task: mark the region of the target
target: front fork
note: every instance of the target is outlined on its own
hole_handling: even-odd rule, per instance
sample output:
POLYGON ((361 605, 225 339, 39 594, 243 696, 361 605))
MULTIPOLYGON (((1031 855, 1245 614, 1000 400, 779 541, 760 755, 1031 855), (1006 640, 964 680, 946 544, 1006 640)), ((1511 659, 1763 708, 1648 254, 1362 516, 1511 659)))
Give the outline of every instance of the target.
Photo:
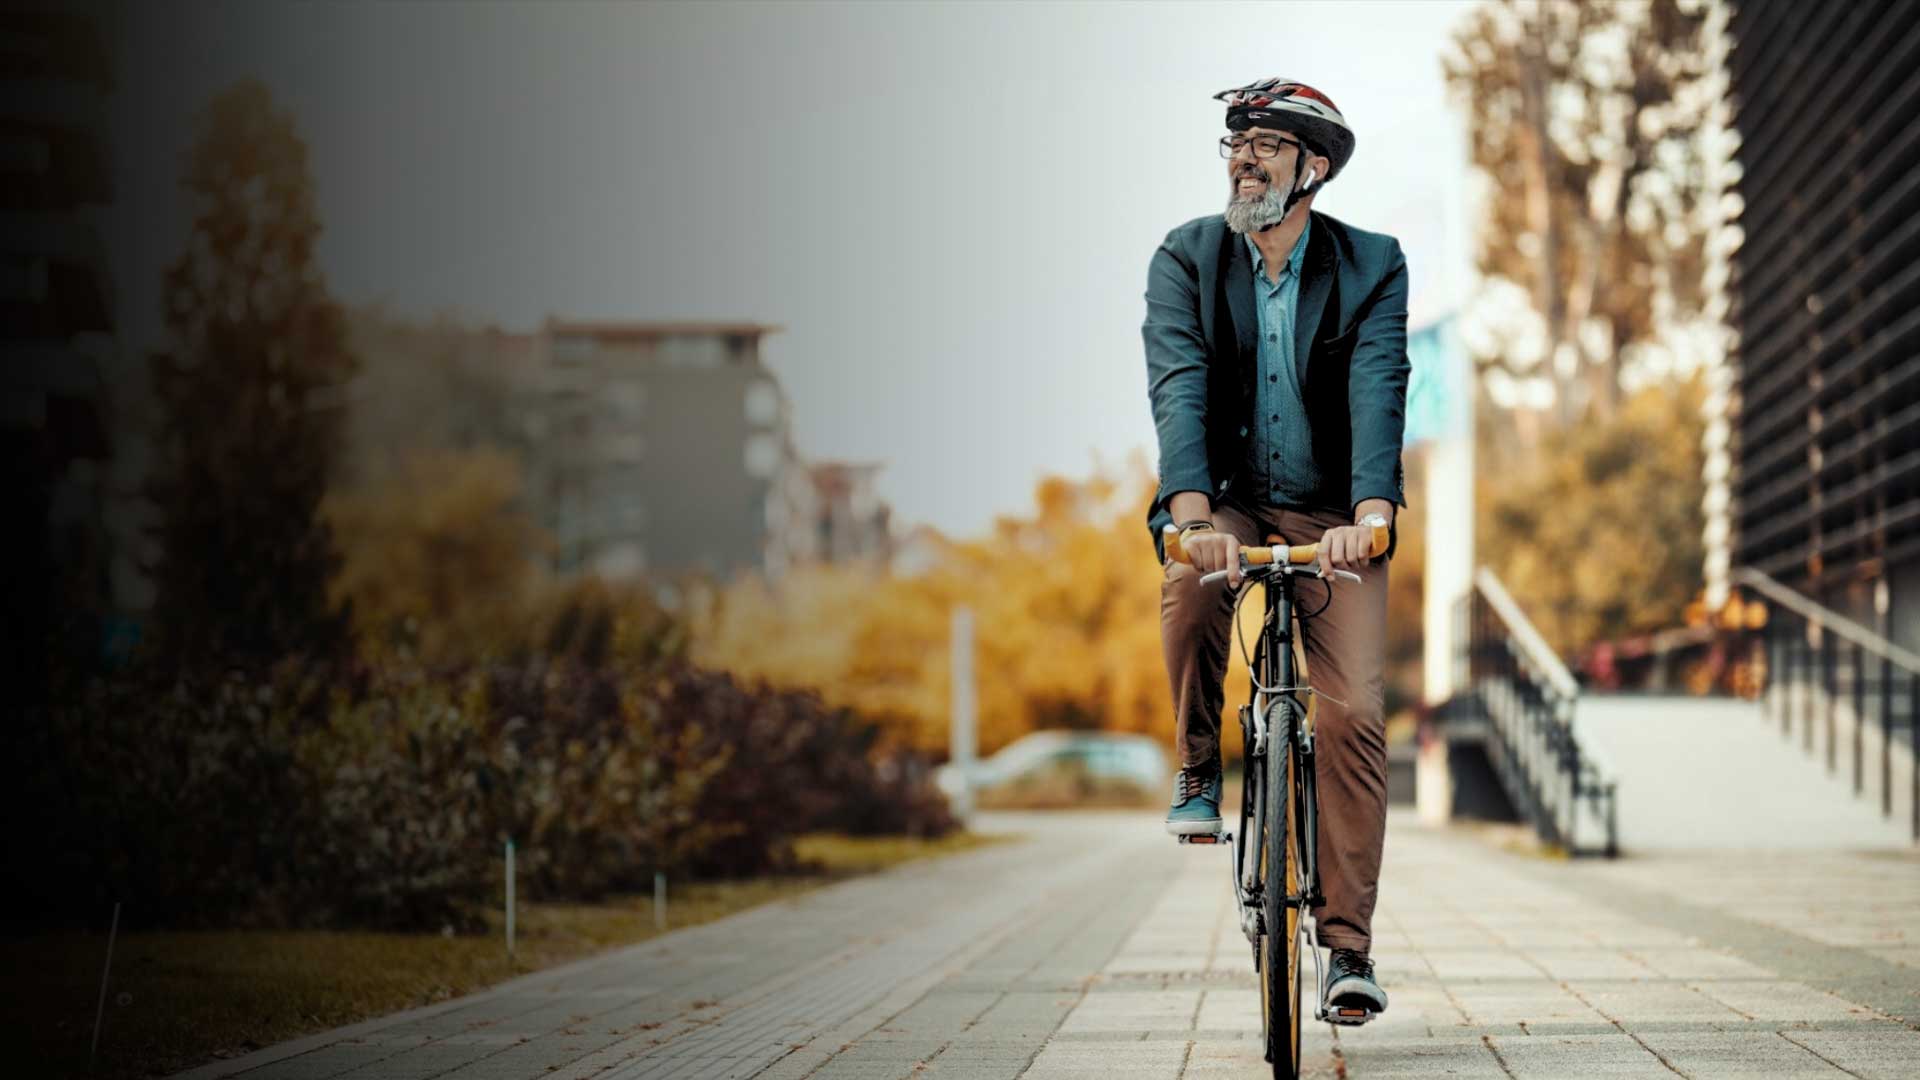
MULTIPOLYGON (((1300 879, 1305 885, 1300 895, 1287 897, 1286 905, 1300 907, 1303 915, 1322 903, 1317 870, 1317 805, 1315 756, 1311 731, 1301 724, 1288 733, 1292 746, 1271 741, 1272 733, 1252 705, 1241 705, 1239 711, 1244 746, 1253 747, 1264 745, 1267 753, 1285 753, 1297 748, 1299 771, 1295 805, 1291 808, 1300 824, 1300 879)), ((1264 818, 1264 802, 1251 776, 1264 774, 1264 755, 1249 757, 1242 785, 1242 836, 1232 838, 1232 881, 1241 917, 1242 930, 1256 946, 1263 922, 1260 892, 1261 884, 1257 879, 1257 849, 1264 818)), ((1296 700, 1296 715, 1306 715, 1296 700)))

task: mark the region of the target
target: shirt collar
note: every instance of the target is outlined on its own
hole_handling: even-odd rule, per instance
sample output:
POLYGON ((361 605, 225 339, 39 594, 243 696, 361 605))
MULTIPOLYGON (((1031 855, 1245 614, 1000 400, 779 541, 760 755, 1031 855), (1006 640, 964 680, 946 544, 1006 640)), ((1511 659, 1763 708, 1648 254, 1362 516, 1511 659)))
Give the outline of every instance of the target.
MULTIPOLYGON (((1290 275, 1297 278, 1303 261, 1311 226, 1309 218, 1288 258, 1281 275, 1283 280, 1290 275)), ((1264 280, 1264 257, 1258 246, 1254 242, 1251 234, 1243 234, 1243 239, 1250 253, 1256 279, 1264 280)))

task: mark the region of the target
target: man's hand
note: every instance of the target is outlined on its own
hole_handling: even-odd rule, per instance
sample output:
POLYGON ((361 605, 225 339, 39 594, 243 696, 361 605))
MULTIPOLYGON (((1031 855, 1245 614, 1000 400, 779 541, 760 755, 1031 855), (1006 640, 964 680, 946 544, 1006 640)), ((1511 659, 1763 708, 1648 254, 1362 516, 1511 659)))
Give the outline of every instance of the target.
POLYGON ((1319 542, 1319 560, 1322 576, 1330 576, 1335 569, 1358 569, 1368 560, 1373 538, 1373 530, 1365 525, 1335 526, 1327 530, 1319 542))
POLYGON ((1210 529, 1189 532, 1181 540, 1181 547, 1187 554, 1193 566, 1202 574, 1222 570, 1227 571, 1229 587, 1237 588, 1242 578, 1239 541, 1231 533, 1210 529))
MULTIPOLYGON (((1331 527, 1324 533, 1319 545, 1319 561, 1323 576, 1330 576, 1334 569, 1356 570, 1369 560, 1373 541, 1373 528, 1357 525, 1331 527)), ((1371 498, 1364 500, 1355 507, 1355 519, 1359 520, 1371 513, 1379 513, 1391 523, 1393 519, 1393 504, 1384 499, 1371 498)))

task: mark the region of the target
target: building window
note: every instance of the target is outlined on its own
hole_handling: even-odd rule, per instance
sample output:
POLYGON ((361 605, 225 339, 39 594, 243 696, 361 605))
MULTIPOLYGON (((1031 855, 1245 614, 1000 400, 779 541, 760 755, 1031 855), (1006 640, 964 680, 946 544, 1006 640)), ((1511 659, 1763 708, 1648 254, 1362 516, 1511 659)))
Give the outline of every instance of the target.
POLYGON ((641 380, 628 378, 611 381, 605 388, 606 401, 619 413, 637 416, 644 408, 646 400, 646 386, 641 380))
POLYGON ((591 337, 580 335, 561 335, 553 338, 550 346, 552 358, 555 364, 568 366, 582 364, 590 360, 593 354, 595 342, 591 337))
POLYGON ((720 367, 725 359, 724 339, 705 336, 679 336, 665 338, 660 342, 658 355, 660 362, 669 367, 707 369, 720 367))

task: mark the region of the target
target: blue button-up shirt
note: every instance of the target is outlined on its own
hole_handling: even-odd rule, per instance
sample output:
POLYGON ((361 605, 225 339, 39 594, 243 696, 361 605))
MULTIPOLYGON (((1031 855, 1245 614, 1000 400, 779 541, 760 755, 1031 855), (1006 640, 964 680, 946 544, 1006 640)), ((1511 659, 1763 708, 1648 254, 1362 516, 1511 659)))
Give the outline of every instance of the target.
POLYGON ((1255 411, 1249 441, 1250 475, 1258 479, 1258 493, 1268 504, 1301 505, 1320 487, 1321 478, 1313 457, 1310 431, 1295 354, 1294 332, 1300 273, 1311 224, 1301 234, 1276 281, 1268 281, 1263 255, 1251 236, 1243 236, 1252 260, 1256 311, 1258 315, 1258 348, 1255 411))

